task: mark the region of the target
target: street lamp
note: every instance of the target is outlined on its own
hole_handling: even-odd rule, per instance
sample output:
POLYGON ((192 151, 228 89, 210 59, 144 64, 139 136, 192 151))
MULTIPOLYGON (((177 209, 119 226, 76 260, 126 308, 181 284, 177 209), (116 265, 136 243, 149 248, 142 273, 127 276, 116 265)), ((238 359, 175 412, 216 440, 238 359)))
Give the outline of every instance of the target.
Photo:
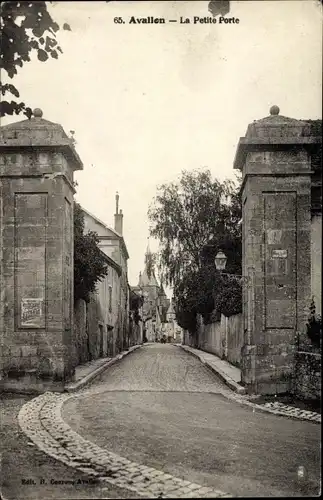
POLYGON ((215 260, 215 266, 218 271, 220 271, 221 275, 223 275, 228 276, 228 277, 238 281, 243 282, 249 283, 250 281, 249 276, 244 276, 228 273, 224 273, 223 270, 225 269, 227 261, 227 257, 226 256, 222 250, 219 250, 214 260, 215 260))
POLYGON ((224 270, 226 266, 227 258, 225 254, 224 254, 222 250, 219 250, 215 258, 215 265, 217 270, 222 271, 224 270))

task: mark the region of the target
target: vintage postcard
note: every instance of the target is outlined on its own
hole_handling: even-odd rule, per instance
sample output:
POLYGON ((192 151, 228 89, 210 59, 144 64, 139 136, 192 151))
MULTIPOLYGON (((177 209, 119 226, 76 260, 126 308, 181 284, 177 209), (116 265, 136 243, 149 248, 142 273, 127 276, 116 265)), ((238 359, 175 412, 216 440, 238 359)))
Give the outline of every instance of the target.
POLYGON ((106 1, 0 1, 0 387, 1 497, 5 500, 266 497, 315 497, 321 494, 322 201, 322 2, 318 0, 114 0, 106 1))

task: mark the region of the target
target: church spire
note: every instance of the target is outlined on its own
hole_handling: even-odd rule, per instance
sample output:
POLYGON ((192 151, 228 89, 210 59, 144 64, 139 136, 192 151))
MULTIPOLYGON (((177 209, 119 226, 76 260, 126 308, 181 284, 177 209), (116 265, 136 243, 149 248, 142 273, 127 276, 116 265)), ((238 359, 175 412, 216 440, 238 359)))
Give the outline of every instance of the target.
POLYGON ((151 274, 153 266, 152 258, 152 254, 150 248, 149 241, 149 237, 148 235, 147 242, 147 247, 145 255, 145 269, 149 278, 151 274))
POLYGON ((147 246, 145 256, 145 262, 146 264, 147 260, 151 254, 150 245, 150 238, 148 235, 147 240, 147 246))
POLYGON ((150 251, 149 237, 148 235, 147 242, 147 247, 145 255, 145 267, 144 272, 142 277, 147 276, 149 283, 154 286, 158 286, 157 281, 155 275, 155 260, 156 258, 154 253, 150 251))

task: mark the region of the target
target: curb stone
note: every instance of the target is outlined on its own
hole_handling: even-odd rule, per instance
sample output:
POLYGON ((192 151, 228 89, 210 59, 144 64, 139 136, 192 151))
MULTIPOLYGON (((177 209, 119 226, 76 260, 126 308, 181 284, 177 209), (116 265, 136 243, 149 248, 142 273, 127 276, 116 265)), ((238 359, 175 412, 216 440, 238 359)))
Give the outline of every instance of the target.
POLYGON ((101 483, 109 483, 117 487, 129 490, 144 498, 174 498, 181 498, 186 497, 183 490, 191 492, 194 488, 194 497, 201 498, 207 497, 218 498, 233 498, 230 494, 181 479, 151 467, 146 467, 141 464, 133 462, 100 447, 77 434, 62 418, 61 411, 64 403, 71 398, 80 398, 80 394, 73 395, 65 393, 61 394, 47 392, 26 403, 21 409, 18 416, 19 425, 24 434, 44 452, 53 458, 75 469, 94 477, 101 483))
MULTIPOLYGON (((238 392, 236 389, 237 383, 231 384, 230 382, 232 379, 226 375, 225 377, 221 376, 222 373, 211 366, 203 359, 197 353, 193 352, 188 348, 190 346, 184 346, 180 344, 174 344, 175 346, 180 347, 186 352, 195 356, 205 365, 209 367, 214 373, 220 377, 233 392, 231 395, 228 391, 223 391, 223 395, 227 398, 236 402, 250 407, 264 413, 270 413, 279 416, 283 416, 291 419, 298 420, 309 421, 315 423, 321 424, 321 413, 313 412, 307 410, 303 410, 299 408, 290 406, 279 402, 268 402, 261 405, 251 401, 245 392, 238 392)), ((239 386, 239 388, 245 390, 244 388, 239 386)))
POLYGON ((113 365, 118 361, 138 348, 142 347, 140 343, 140 345, 136 345, 131 347, 126 351, 124 351, 92 371, 92 372, 82 378, 78 381, 69 383, 64 387, 64 392, 71 393, 75 392, 89 384, 96 378, 100 375, 108 368, 113 365))
POLYGON ((180 344, 175 344, 178 346, 182 348, 182 349, 198 358, 201 362, 214 372, 217 376, 219 376, 224 383, 231 389, 238 394, 242 394, 242 395, 246 394, 246 389, 233 380, 233 379, 221 370, 219 368, 215 367, 203 358, 203 354, 200 355, 200 354, 190 350, 189 346, 184 346, 180 344))

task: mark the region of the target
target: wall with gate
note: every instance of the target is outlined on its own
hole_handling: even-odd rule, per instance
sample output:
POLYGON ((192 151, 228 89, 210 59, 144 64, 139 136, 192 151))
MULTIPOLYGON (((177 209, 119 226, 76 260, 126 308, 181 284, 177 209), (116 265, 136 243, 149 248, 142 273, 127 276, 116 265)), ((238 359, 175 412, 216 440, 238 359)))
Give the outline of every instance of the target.
POLYGON ((235 365, 240 365, 241 353, 241 348, 243 344, 243 333, 242 314, 239 314, 227 317, 222 314, 220 321, 208 324, 203 326, 202 341, 200 345, 201 349, 207 352, 213 353, 235 365))
POLYGON ((198 322, 197 335, 195 336, 190 335, 188 331, 184 331, 183 340, 183 344, 188 345, 192 347, 196 347, 195 342, 198 338, 198 348, 206 352, 212 353, 226 360, 235 365, 239 366, 241 359, 241 350, 243 343, 243 319, 242 314, 239 314, 228 317, 221 315, 221 320, 204 325, 202 317, 199 315, 198 322))

